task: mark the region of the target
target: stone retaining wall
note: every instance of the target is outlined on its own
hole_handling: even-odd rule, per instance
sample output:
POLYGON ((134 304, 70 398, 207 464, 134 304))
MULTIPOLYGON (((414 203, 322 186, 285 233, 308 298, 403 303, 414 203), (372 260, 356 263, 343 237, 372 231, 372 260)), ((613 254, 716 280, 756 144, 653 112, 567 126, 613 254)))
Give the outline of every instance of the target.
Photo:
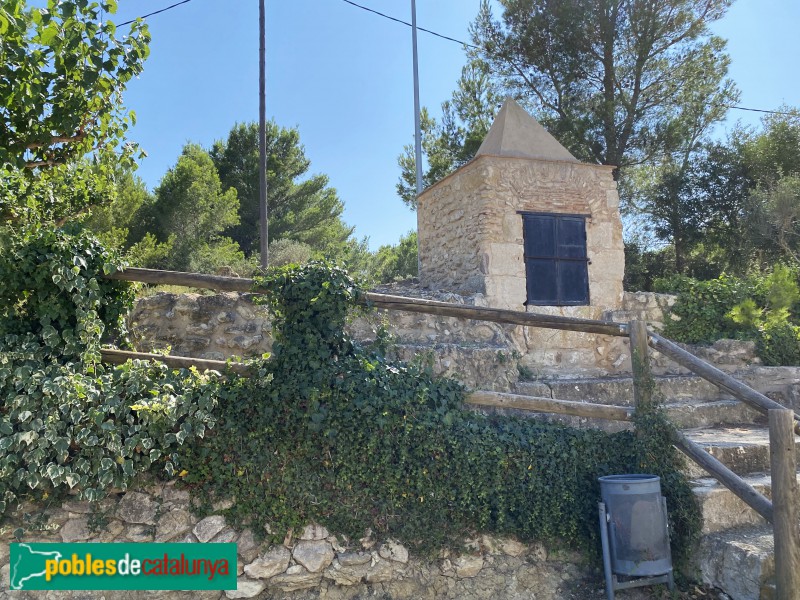
MULTIPOLYGON (((347 329, 357 340, 373 342, 383 326, 396 344, 395 356, 406 361, 417 359, 429 361, 436 374, 453 376, 469 387, 505 391, 512 389, 521 371, 528 377, 556 378, 560 377, 624 375, 630 373, 630 352, 627 338, 528 327, 506 326, 488 322, 397 311, 358 311, 353 314, 347 329)), ((223 360, 233 356, 253 357, 268 352, 271 347, 271 327, 266 309, 253 304, 251 294, 222 293, 212 295, 162 293, 138 300, 130 319, 137 347, 141 351, 170 349, 171 354, 223 360)), ((635 319, 644 320, 657 329, 663 327, 665 311, 676 301, 673 296, 648 293, 626 293, 620 310, 606 312, 597 307, 572 307, 552 308, 550 314, 624 322, 635 319)), ((758 363, 753 343, 723 340, 709 347, 691 348, 697 355, 732 373, 758 363)), ((488 306, 484 294, 468 296, 425 290, 416 285, 399 284, 376 288, 377 292, 431 299, 463 305, 488 306)), ((653 368, 656 374, 686 374, 685 370, 655 352, 653 368)))
MULTIPOLYGON (((238 531, 228 526, 222 513, 200 518, 192 514, 189 493, 171 482, 113 496, 93 505, 75 500, 47 508, 32 505, 22 506, 0 532, 0 597, 93 598, 158 598, 175 599, 268 598, 341 600, 372 597, 394 600, 442 599, 477 600, 496 598, 512 600, 535 597, 543 600, 569 597, 568 589, 602 586, 595 573, 577 565, 583 562, 579 555, 562 552, 555 558, 541 545, 527 546, 511 538, 499 539, 483 536, 468 541, 464 554, 441 553, 437 559, 425 560, 412 556, 402 544, 391 540, 377 540, 370 536, 349 543, 341 536, 331 535, 323 526, 311 525, 294 537, 287 537, 281 545, 259 541, 252 530, 238 531), (8 592, 10 573, 8 544, 17 525, 26 529, 23 542, 146 542, 237 543, 238 589, 229 591, 163 592, 8 592)), ((223 512, 226 504, 216 507, 223 512)))

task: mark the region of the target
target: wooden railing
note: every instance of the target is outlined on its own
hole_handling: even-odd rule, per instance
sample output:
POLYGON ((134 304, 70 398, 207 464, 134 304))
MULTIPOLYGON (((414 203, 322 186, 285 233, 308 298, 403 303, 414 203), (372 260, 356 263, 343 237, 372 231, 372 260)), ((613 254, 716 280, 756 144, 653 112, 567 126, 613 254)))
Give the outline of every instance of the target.
MULTIPOLYGON (((615 336, 629 337, 633 367, 634 408, 541 398, 478 390, 467 395, 466 402, 471 405, 529 410, 538 412, 630 422, 637 408, 652 404, 652 378, 650 366, 650 349, 655 350, 768 417, 769 424, 772 502, 701 447, 679 432, 675 443, 676 447, 720 482, 772 525, 775 542, 777 599, 795 600, 800 589, 800 540, 795 434, 800 435, 800 416, 713 366, 703 361, 671 341, 649 330, 643 321, 633 321, 628 324, 554 316, 493 308, 470 306, 368 292, 359 297, 359 303, 379 308, 509 324, 615 336)), ((130 268, 107 276, 111 279, 202 288, 224 291, 263 293, 252 279, 130 268)), ((176 368, 196 367, 249 375, 248 365, 240 363, 103 349, 103 360, 112 363, 123 363, 130 359, 157 360, 176 368)))

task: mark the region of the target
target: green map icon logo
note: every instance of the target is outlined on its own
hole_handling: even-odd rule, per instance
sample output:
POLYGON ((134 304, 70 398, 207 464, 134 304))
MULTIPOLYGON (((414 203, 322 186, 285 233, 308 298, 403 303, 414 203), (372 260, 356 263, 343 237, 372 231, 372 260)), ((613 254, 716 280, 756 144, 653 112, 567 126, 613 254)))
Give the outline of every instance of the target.
POLYGON ((31 544, 21 543, 13 545, 17 547, 17 551, 10 564, 10 590, 23 590, 26 583, 33 579, 40 578, 44 580, 46 575, 46 563, 49 559, 58 561, 62 558, 62 554, 57 551, 44 551, 32 549, 31 544))

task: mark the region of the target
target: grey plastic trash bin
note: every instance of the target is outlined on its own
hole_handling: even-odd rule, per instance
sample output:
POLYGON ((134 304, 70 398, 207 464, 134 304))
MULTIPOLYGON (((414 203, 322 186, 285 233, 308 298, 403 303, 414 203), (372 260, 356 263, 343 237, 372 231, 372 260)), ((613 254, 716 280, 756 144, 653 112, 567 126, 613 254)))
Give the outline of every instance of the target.
POLYGON ((601 494, 600 513, 607 591, 608 598, 614 598, 613 590, 661 582, 668 583, 672 588, 672 568, 666 502, 661 493, 659 477, 645 474, 600 476, 601 494), (619 583, 617 575, 640 579, 619 583))

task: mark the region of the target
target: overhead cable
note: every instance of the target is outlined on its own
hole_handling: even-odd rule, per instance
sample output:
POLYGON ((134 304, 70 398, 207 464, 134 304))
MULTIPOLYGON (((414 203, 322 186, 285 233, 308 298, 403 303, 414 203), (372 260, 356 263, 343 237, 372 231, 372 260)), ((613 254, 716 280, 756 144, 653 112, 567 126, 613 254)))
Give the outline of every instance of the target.
MULTIPOLYGON (((395 22, 411 27, 411 23, 359 4, 350 0, 341 0, 344 2, 358 8, 395 22)), ((751 108, 744 107, 733 105, 725 105, 725 108, 747 111, 771 114, 790 116, 796 116, 797 112, 790 112, 751 108)), ((481 48, 477 46, 439 33, 428 29, 417 26, 417 29, 440 38, 453 42, 472 49, 481 50, 481 48)))
POLYGON ((116 26, 122 26, 130 24, 140 19, 145 19, 152 16, 168 11, 179 6, 187 3, 193 0, 183 0, 181 1, 161 9, 141 16, 136 19, 130 20, 119 24, 116 26))

